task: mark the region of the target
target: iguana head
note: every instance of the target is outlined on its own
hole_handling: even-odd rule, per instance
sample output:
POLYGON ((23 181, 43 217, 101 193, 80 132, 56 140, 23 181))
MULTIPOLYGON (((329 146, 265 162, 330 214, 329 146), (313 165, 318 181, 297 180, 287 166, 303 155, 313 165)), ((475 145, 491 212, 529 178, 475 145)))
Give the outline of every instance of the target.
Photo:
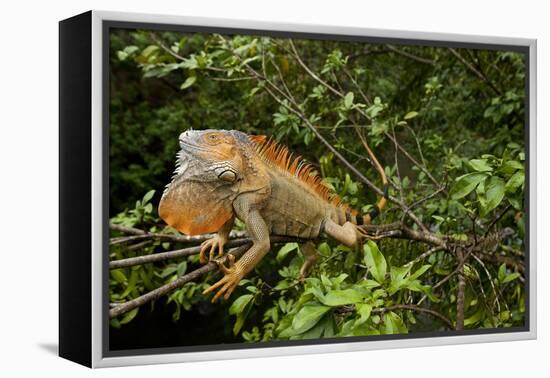
POLYGON ((191 235, 217 231, 225 222, 233 216, 232 202, 238 194, 240 188, 245 180, 248 170, 255 169, 250 161, 253 154, 248 136, 241 132, 233 130, 188 130, 180 134, 179 141, 181 149, 178 153, 175 172, 172 180, 165 190, 159 205, 159 215, 166 223, 184 233, 191 235))
POLYGON ((221 180, 227 182, 234 182, 242 176, 243 164, 243 144, 247 142, 247 138, 246 134, 237 131, 215 130, 188 130, 180 134, 179 139, 181 149, 178 156, 176 175, 183 175, 188 178, 193 177, 202 181, 212 181, 221 180))

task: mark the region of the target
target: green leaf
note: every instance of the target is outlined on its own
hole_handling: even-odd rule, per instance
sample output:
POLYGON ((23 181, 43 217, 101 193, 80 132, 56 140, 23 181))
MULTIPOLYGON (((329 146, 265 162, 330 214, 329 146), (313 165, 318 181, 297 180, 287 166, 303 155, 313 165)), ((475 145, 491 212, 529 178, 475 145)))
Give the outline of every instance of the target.
POLYGON ((115 270, 111 270, 110 273, 114 280, 119 283, 124 283, 128 280, 127 279, 124 273, 119 269, 113 269, 115 270))
POLYGON ((408 330, 400 316, 394 312, 391 311, 384 314, 384 333, 389 334, 408 333, 408 330))
POLYGON ((429 264, 425 265, 424 265, 417 270, 413 273, 411 274, 409 278, 412 279, 416 279, 426 272, 432 266, 429 264))
POLYGON ((276 258, 277 261, 280 262, 285 258, 287 254, 299 248, 297 243, 286 243, 278 252, 276 258))
POLYGON ((503 263, 499 266, 498 275, 497 277, 500 282, 502 282, 506 276, 506 265, 507 264, 503 263))
POLYGON ((417 116, 418 114, 418 112, 414 111, 410 111, 412 112, 408 112, 404 117, 404 120, 408 120, 413 118, 417 116))
POLYGON ((150 190, 144 195, 142 200, 142 204, 145 204, 149 202, 153 197, 155 193, 155 190, 150 190))
POLYGON ((143 57, 148 57, 156 51, 159 50, 159 46, 153 45, 151 45, 147 47, 142 51, 141 55, 145 56, 143 57))
POLYGON ((408 266, 397 267, 391 266, 390 269, 390 276, 391 280, 390 282, 390 286, 388 290, 390 294, 394 294, 397 291, 402 288, 407 281, 405 277, 409 272, 412 266, 410 265, 408 266))
POLYGON ((182 90, 188 88, 193 85, 196 81, 197 77, 195 76, 190 76, 181 84, 180 89, 182 90))
POLYGON ((357 291, 353 289, 346 289, 344 290, 331 290, 323 297, 322 302, 325 305, 334 307, 339 306, 350 304, 360 303, 363 299, 363 295, 357 291))
POLYGON ((121 295, 120 298, 124 298, 127 296, 135 289, 137 281, 139 274, 137 270, 132 270, 129 278, 127 287, 121 295))
POLYGON ((167 267, 158 275, 162 278, 165 278, 171 275, 175 272, 177 271, 177 266, 173 265, 171 265, 167 267))
POLYGON ((405 286, 403 287, 405 288, 413 291, 420 292, 424 293, 430 300, 431 301, 436 303, 439 302, 439 298, 438 298, 434 295, 432 291, 432 287, 429 285, 422 285, 421 281, 416 279, 417 280, 411 280, 407 281, 405 286))
POLYGON ((117 51, 117 56, 119 59, 119 60, 123 61, 133 54, 140 49, 136 46, 128 46, 123 49, 124 50, 117 51))
POLYGON ((483 311, 484 310, 480 309, 478 311, 471 316, 465 319, 464 322, 464 326, 468 326, 473 325, 477 323, 482 319, 483 311))
POLYGON ((524 170, 524 166, 521 162, 514 160, 511 160, 504 162, 498 170, 507 175, 510 175, 514 173, 518 170, 524 170))
POLYGON ((365 323, 368 319, 370 316, 372 309, 372 305, 363 303, 361 304, 357 304, 356 307, 357 313, 361 316, 355 321, 355 325, 359 325, 365 323))
POLYGON ((504 181, 500 178, 495 176, 490 178, 486 184, 486 190, 485 195, 486 201, 485 205, 482 209, 482 217, 498 206, 504 197, 505 191, 505 186, 504 181))
POLYGON ((255 87, 251 90, 250 91, 248 96, 250 97, 254 96, 254 95, 257 91, 261 89, 260 87, 255 87))
POLYGON ((350 109, 352 107, 354 98, 354 94, 353 92, 349 92, 345 95, 344 100, 344 105, 346 109, 350 109))
POLYGON ((515 272, 506 276, 501 282, 503 284, 510 282, 520 277, 520 273, 515 272))
POLYGON ((364 259, 369 271, 373 277, 378 283, 382 283, 384 281, 387 270, 387 264, 385 258, 379 250, 377 244, 370 240, 364 246, 364 259))
POLYGON ((246 294, 237 298, 232 304, 228 312, 232 315, 236 315, 236 321, 233 328, 233 332, 236 336, 241 329, 248 314, 249 304, 253 298, 253 294, 246 294))
POLYGON ((153 209, 153 205, 150 203, 149 203, 145 205, 143 209, 145 214, 151 214, 153 209))
POLYGON ((232 315, 236 315, 242 312, 247 304, 252 300, 253 296, 252 294, 245 294, 235 299, 229 309, 229 313, 232 315))
POLYGON ((349 275, 345 273, 341 273, 341 274, 331 280, 334 288, 339 288, 341 283, 345 281, 345 280, 348 276, 349 275))
POLYGON ((520 170, 519 170, 508 180, 505 186, 505 189, 507 193, 511 193, 512 194, 517 192, 520 187, 524 186, 525 180, 525 176, 524 171, 520 170))
POLYGON ((487 159, 471 159, 473 160, 469 160, 469 164, 475 171, 482 172, 489 172, 493 170, 493 169, 488 163, 487 159))
POLYGON ((328 290, 332 288, 333 284, 331 280, 324 274, 321 274, 320 279, 321 277, 321 281, 326 290, 328 290))
POLYGON ((323 316, 326 312, 330 310, 330 307, 321 305, 306 305, 301 308, 292 321, 292 328, 296 334, 304 332, 312 328, 323 316))
POLYGON ((137 307, 131 310, 132 311, 127 312, 119 322, 119 324, 126 324, 133 320, 137 314, 139 310, 139 307, 137 307))
POLYGON ((380 286, 380 284, 374 280, 366 279, 367 280, 363 280, 358 284, 362 287, 368 289, 374 288, 380 286))
POLYGON ((316 325, 307 331, 303 333, 296 335, 290 337, 290 339, 318 339, 322 337, 330 337, 334 335, 334 331, 333 320, 332 316, 329 314, 325 314, 322 318, 316 325))
POLYGON ((467 174, 462 176, 457 179, 457 182, 454 186, 451 191, 451 195, 452 199, 459 199, 464 197, 474 190, 476 186, 482 182, 487 179, 488 175, 485 173, 479 173, 478 172, 467 174))
POLYGON ((177 276, 179 277, 185 274, 185 273, 187 269, 187 261, 183 261, 177 265, 177 276))

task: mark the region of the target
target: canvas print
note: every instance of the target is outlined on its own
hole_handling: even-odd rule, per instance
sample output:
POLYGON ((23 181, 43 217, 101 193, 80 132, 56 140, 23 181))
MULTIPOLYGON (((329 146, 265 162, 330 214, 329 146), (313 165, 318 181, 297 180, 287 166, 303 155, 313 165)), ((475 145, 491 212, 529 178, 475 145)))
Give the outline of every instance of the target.
POLYGON ((527 325, 526 166, 526 54, 518 49, 486 46, 459 46, 350 37, 201 29, 181 31, 110 28, 108 37, 109 237, 106 312, 108 347, 112 351, 246 347, 392 339, 524 330, 527 325))

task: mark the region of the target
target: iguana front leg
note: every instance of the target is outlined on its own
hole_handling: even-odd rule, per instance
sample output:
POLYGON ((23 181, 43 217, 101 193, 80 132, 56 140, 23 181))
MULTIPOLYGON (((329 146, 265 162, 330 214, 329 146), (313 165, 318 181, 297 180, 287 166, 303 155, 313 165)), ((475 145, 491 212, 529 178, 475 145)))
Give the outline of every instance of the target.
POLYGON ((200 253, 199 256, 201 265, 213 260, 214 260, 214 253, 217 248, 218 250, 218 256, 223 256, 223 248, 229 239, 229 235, 233 226, 234 222, 234 217, 233 217, 227 221, 218 232, 216 236, 203 242, 201 245, 200 253), (207 250, 209 253, 209 257, 207 260, 206 255, 207 250))
POLYGON ((224 273, 224 277, 204 291, 203 294, 207 294, 219 288, 219 289, 212 299, 214 303, 222 294, 227 300, 237 286, 241 279, 255 267, 267 253, 270 248, 269 230, 265 222, 257 208, 252 207, 253 194, 240 197, 234 202, 234 208, 238 218, 242 220, 246 225, 249 236, 253 243, 250 249, 236 262, 234 262, 234 257, 230 257, 228 268, 220 262, 218 262, 219 269, 224 273))

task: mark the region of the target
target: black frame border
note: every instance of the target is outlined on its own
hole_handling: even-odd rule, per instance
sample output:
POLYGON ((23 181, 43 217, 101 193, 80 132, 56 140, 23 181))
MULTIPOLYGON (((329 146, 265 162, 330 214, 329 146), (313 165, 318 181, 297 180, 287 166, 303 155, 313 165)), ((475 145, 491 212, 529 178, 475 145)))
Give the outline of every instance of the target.
POLYGON ((91 174, 92 140, 91 136, 92 126, 91 92, 92 84, 92 12, 90 11, 59 22, 59 261, 59 356, 89 367, 92 367, 92 269, 91 265, 92 249, 92 182, 91 174))

